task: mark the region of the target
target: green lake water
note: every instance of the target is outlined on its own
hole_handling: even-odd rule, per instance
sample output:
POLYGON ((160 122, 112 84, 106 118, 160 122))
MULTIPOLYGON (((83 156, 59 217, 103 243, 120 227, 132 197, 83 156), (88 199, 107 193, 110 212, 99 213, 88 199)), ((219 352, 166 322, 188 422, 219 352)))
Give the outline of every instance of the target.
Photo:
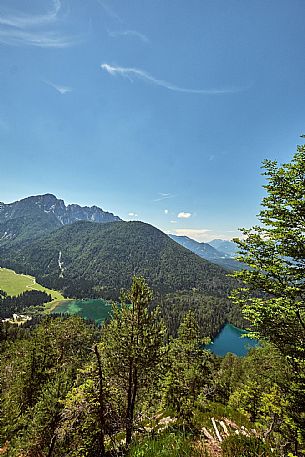
POLYGON ((80 300, 70 301, 62 304, 55 308, 53 312, 57 314, 62 313, 80 316, 84 318, 96 321, 98 324, 107 319, 111 312, 111 304, 102 299, 91 299, 89 300, 80 300))
POLYGON ((216 337, 212 343, 206 347, 217 355, 222 356, 229 352, 230 352, 239 356, 245 356, 251 348, 258 346, 258 341, 246 337, 242 337, 246 332, 230 324, 226 324, 221 331, 216 337))

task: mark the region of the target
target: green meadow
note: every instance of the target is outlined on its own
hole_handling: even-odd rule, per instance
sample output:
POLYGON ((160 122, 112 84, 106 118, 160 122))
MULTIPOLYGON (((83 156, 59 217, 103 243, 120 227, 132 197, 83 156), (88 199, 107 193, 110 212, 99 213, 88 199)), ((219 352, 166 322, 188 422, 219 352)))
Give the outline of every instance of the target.
POLYGON ((49 289, 37 283, 36 282, 35 278, 29 275, 18 274, 11 270, 3 268, 0 268, 0 289, 4 291, 11 296, 15 296, 20 294, 28 290, 34 290, 45 291, 52 296, 53 301, 64 301, 65 299, 61 293, 57 291, 49 289))

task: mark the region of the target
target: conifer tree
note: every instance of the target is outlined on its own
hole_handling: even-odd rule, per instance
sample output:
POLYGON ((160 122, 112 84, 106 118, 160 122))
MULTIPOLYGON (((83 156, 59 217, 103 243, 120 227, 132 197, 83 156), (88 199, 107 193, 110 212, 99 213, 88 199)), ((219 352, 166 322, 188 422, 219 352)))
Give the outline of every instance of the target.
POLYGON ((122 401, 125 407, 123 422, 125 427, 126 437, 126 444, 130 445, 134 423, 134 416, 139 392, 144 388, 149 388, 158 376, 158 367, 162 359, 164 339, 164 326, 162 322, 160 312, 158 308, 151 310, 150 305, 152 298, 152 292, 146 283, 143 277, 134 277, 130 290, 122 294, 122 305, 113 304, 113 316, 110 322, 104 326, 100 353, 103 359, 105 375, 122 392, 122 401))
POLYGON ((168 371, 165 378, 163 390, 163 401, 165 405, 171 408, 184 420, 190 424, 195 404, 197 398, 208 381, 211 369, 211 353, 203 348, 207 340, 201 338, 199 326, 194 312, 191 310, 186 313, 179 327, 178 332, 178 337, 170 341, 168 354, 169 364, 168 371))

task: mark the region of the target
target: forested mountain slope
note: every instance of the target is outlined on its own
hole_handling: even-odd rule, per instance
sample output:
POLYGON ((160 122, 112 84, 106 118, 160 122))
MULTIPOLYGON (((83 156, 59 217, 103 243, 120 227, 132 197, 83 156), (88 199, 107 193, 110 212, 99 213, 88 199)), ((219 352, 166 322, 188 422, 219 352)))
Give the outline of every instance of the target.
POLYGON ((2 265, 20 271, 32 274, 42 283, 64 291, 65 294, 72 296, 101 296, 107 298, 117 298, 121 288, 129 287, 133 274, 143 275, 157 294, 196 289, 205 294, 218 297, 226 297, 234 281, 227 277, 227 272, 220 267, 204 260, 178 244, 153 226, 140 222, 121 222, 103 224, 84 222, 80 222, 65 226, 28 244, 21 243, 2 253, 1 259, 2 265))

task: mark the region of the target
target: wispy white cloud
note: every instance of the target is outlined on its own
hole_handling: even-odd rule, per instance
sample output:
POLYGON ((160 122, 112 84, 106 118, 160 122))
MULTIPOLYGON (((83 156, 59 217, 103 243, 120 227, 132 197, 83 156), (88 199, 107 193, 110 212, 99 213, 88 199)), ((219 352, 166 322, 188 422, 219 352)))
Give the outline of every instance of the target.
POLYGON ((137 214, 133 212, 129 212, 128 215, 128 216, 133 217, 138 217, 138 214, 137 214))
POLYGON ((168 209, 164 209, 164 213, 167 214, 169 213, 169 210, 168 209))
POLYGON ((6 10, 2 7, 0 10, 0 24, 3 25, 20 28, 26 28, 46 24, 55 21, 62 6, 60 0, 53 0, 51 8, 45 14, 31 15, 26 13, 18 12, 13 13, 6 10))
POLYGON ((76 37, 64 36, 57 32, 27 32, 23 30, 13 29, 15 30, 6 30, 0 29, 0 43, 13 46, 18 46, 23 45, 39 47, 46 48, 64 48, 72 46, 82 41, 82 37, 76 37))
POLYGON ((109 36, 114 38, 119 37, 133 37, 138 39, 144 43, 149 43, 149 41, 150 41, 146 35, 135 30, 129 30, 113 31, 109 31, 108 29, 108 34, 109 36))
POLYGON ((0 7, 0 43, 13 46, 19 46, 23 45, 50 48, 65 48, 76 44, 82 41, 82 37, 70 36, 63 34, 58 30, 47 28, 51 25, 57 25, 59 18, 59 14, 62 8, 62 4, 60 0, 53 0, 51 6, 47 12, 43 14, 33 14, 18 12, 13 12, 0 7))
POLYGON ((159 197, 153 200, 155 202, 161 201, 166 199, 173 198, 175 195, 168 193, 159 193, 159 197))
POLYGON ((191 217, 193 215, 189 212, 181 212, 176 216, 179 218, 186 219, 191 217))
POLYGON ((120 23, 122 23, 124 22, 120 16, 106 3, 106 1, 101 0, 97 0, 98 3, 102 8, 108 16, 120 23))
POLYGON ((23 30, 0 30, 0 43, 13 46, 18 46, 23 45, 39 47, 46 48, 64 48, 72 46, 82 41, 82 37, 76 37, 64 36, 57 32, 27 32, 23 30))
POLYGON ((118 75, 129 79, 132 83, 135 79, 139 79, 144 81, 167 89, 172 91, 192 94, 211 95, 217 95, 222 94, 235 93, 243 91, 249 88, 251 86, 239 87, 222 88, 212 89, 197 89, 185 88, 178 86, 166 81, 158 79, 154 77, 146 71, 140 69, 127 67, 122 67, 105 63, 101 64, 101 69, 104 70, 113 76, 118 75))
POLYGON ((62 85, 56 84, 50 81, 47 81, 46 79, 45 83, 56 90, 56 91, 62 95, 66 95, 64 94, 71 92, 73 89, 71 87, 62 85))
POLYGON ((171 220, 170 223, 175 224, 178 222, 175 220, 171 220))

